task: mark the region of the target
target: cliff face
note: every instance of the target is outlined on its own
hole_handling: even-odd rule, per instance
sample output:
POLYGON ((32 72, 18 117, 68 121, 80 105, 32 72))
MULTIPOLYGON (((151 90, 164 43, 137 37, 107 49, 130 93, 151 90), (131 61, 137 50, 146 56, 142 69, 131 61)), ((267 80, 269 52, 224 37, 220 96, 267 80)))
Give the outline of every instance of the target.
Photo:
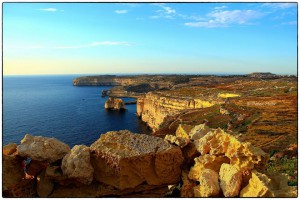
POLYGON ((160 95, 162 93, 153 93, 149 92, 143 97, 139 98, 137 102, 137 113, 145 123, 155 131, 159 129, 159 127, 164 121, 167 116, 172 116, 177 114, 184 110, 189 109, 194 109, 210 107, 220 102, 219 101, 209 100, 203 100, 196 98, 183 98, 185 97, 178 98, 174 98, 160 95))

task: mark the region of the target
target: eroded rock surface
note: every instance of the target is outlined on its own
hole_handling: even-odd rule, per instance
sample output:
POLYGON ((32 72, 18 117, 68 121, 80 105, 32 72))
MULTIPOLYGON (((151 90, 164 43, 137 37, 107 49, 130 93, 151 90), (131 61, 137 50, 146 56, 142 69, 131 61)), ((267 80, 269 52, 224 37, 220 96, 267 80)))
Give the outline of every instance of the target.
POLYGON ((54 184, 50 179, 45 176, 45 170, 40 174, 38 175, 37 180, 37 195, 38 193, 39 197, 43 197, 44 198, 49 196, 52 192, 54 188, 54 184))
POLYGON ((72 178, 76 179, 80 182, 85 183, 83 184, 88 184, 92 183, 94 170, 90 162, 90 154, 89 147, 88 147, 84 145, 75 145, 71 150, 71 152, 66 155, 65 156, 62 161, 62 167, 63 174, 65 174, 68 178, 72 178))
POLYGON ((34 136, 27 134, 26 134, 24 138, 21 140, 21 144, 17 147, 18 153, 20 156, 25 157, 29 157, 33 160, 41 161, 54 162, 58 160, 63 158, 70 150, 70 147, 66 144, 54 138, 44 137, 38 136, 34 136))
POLYGON ((103 135, 94 143, 90 146, 91 154, 91 162, 95 171, 94 178, 99 181, 118 188, 120 189, 133 188, 146 181, 150 185, 154 185, 173 184, 179 182, 181 171, 181 166, 183 158, 180 148, 173 146, 163 139, 151 136, 140 134, 134 134, 128 131, 120 131, 116 132, 109 132, 103 135))
POLYGON ((225 163, 221 166, 219 174, 220 186, 222 190, 225 197, 234 197, 239 195, 239 192, 241 188, 242 178, 242 172, 236 169, 234 166, 225 163))
POLYGON ((194 187, 194 197, 210 197, 219 195, 220 189, 218 178, 218 173, 213 170, 209 169, 204 169, 199 178, 200 185, 194 187))
POLYGON ((259 168, 263 168, 266 164, 270 156, 259 148, 255 147, 249 143, 245 142, 241 142, 230 134, 226 133, 221 129, 217 129, 208 133, 203 137, 195 142, 196 147, 198 151, 202 154, 219 155, 224 155, 230 159, 230 164, 235 166, 238 169, 252 169, 255 167, 259 168))

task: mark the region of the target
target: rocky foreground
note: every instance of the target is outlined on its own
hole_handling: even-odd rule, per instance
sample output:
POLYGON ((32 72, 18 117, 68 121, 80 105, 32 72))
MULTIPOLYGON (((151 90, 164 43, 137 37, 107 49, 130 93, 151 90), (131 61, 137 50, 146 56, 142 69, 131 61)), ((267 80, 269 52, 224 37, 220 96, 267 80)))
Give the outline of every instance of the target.
POLYGON ((221 129, 212 129, 203 124, 197 126, 179 125, 175 135, 166 135, 164 139, 158 137, 141 134, 134 134, 128 131, 109 132, 100 136, 100 138, 89 147, 82 145, 76 145, 72 148, 57 139, 38 136, 25 135, 20 145, 14 144, 9 144, 3 147, 3 197, 109 197, 113 196, 126 197, 164 197, 169 196, 196 197, 297 197, 297 189, 287 185, 288 179, 284 174, 271 174, 266 172, 266 164, 270 156, 260 149, 246 142, 241 142, 235 137, 225 132, 221 129))

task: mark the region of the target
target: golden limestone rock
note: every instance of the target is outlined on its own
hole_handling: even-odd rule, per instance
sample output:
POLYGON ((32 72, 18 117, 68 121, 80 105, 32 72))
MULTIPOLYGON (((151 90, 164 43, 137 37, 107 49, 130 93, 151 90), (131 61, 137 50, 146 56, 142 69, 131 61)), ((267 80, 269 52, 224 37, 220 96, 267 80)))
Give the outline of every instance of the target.
POLYGON ((188 145, 189 141, 189 140, 179 137, 177 137, 173 135, 166 135, 164 139, 170 142, 171 144, 175 144, 181 148, 182 148, 188 145))
POLYGON ((217 173, 219 173, 221 165, 224 163, 229 163, 229 159, 227 157, 223 156, 218 156, 206 154, 202 156, 200 156, 194 159, 195 160, 195 164, 191 169, 188 176, 192 180, 198 181, 202 173, 207 169, 209 169, 214 171, 217 173))
POLYGON ((191 130, 189 134, 190 139, 195 140, 201 139, 204 136, 210 131, 212 130, 207 126, 205 124, 201 124, 196 126, 192 129, 191 130))
POLYGON ((91 162, 94 169, 94 177, 96 180, 115 187, 119 189, 133 188, 145 182, 150 185, 176 184, 180 179, 181 169, 181 165, 183 161, 183 157, 180 148, 172 145, 163 139, 157 137, 141 134, 134 134, 126 130, 123 131, 113 131, 102 134, 98 140, 90 146, 91 156, 91 162))
POLYGON ((90 154, 89 147, 88 147, 84 145, 75 145, 71 150, 71 152, 66 155, 65 156, 62 161, 62 165, 61 167, 63 174, 67 176, 69 178, 73 178, 84 184, 88 184, 92 183, 94 170, 90 162, 90 154))
POLYGON ((234 197, 239 195, 239 192, 241 188, 242 180, 242 172, 237 169, 233 166, 225 163, 221 165, 221 166, 219 174, 220 186, 222 190, 225 197, 234 197))
POLYGON ((251 179, 249 180, 249 184, 244 188, 242 189, 240 193, 240 197, 275 197, 275 195, 271 189, 267 186, 270 184, 271 180, 272 179, 268 178, 265 174, 262 174, 258 172, 255 170, 253 170, 251 179))
POLYGON ((189 125, 179 124, 178 128, 176 130, 176 134, 175 132, 176 137, 179 137, 189 140, 189 132, 192 130, 193 126, 189 125))
POLYGON ((109 97, 109 98, 105 103, 105 109, 109 109, 118 110, 126 109, 125 106, 125 104, 123 100, 119 98, 117 98, 109 97))
POLYGON ((203 155, 205 154, 216 155, 224 155, 230 159, 230 164, 235 166, 238 169, 244 170, 249 169, 258 168, 256 169, 264 168, 270 156, 259 148, 255 147, 249 143, 245 142, 245 143, 241 142, 233 136, 224 132, 223 130, 219 128, 206 134, 203 138, 194 142, 198 151, 203 155))
POLYGON ((3 146, 3 155, 11 155, 16 152, 17 152, 17 144, 13 143, 10 143, 10 144, 3 146))
POLYGON ((218 173, 213 170, 209 169, 204 169, 199 178, 200 185, 194 187, 194 197, 210 197, 219 195, 220 189, 218 178, 218 173))
POLYGON ((286 175, 277 173, 272 173, 264 174, 260 173, 255 170, 252 171, 252 176, 247 186, 241 190, 240 195, 240 197, 297 197, 297 188, 295 187, 288 186, 288 179, 286 175))
POLYGON ((29 157, 33 160, 41 161, 45 161, 51 163, 63 158, 65 154, 66 154, 70 151, 70 147, 66 144, 54 138, 44 137, 38 136, 34 136, 27 134, 26 134, 24 138, 21 140, 21 144, 17 147, 18 155, 22 156, 23 157, 29 157))

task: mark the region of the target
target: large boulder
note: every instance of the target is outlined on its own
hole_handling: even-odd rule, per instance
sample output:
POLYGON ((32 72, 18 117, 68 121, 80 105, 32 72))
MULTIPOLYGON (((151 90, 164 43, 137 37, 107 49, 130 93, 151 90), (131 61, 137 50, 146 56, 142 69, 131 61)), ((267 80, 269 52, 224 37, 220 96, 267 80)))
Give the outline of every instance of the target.
POLYGON ((119 189, 133 188, 145 182, 150 185, 176 184, 180 179, 181 169, 181 165, 183 161, 183 157, 180 148, 172 145, 163 139, 157 137, 141 134, 134 134, 126 130, 122 131, 114 131, 101 135, 99 139, 90 146, 91 156, 91 162, 94 169, 94 178, 99 181, 109 185, 111 185, 119 189))
POLYGON ((29 157, 33 160, 39 161, 43 161, 51 163, 63 158, 70 150, 70 147, 66 144, 54 138, 45 137, 37 136, 33 136, 29 134, 26 134, 24 138, 21 140, 21 144, 17 147, 18 154, 23 157, 29 157))
POLYGON ((105 102, 105 109, 119 110, 126 109, 125 106, 125 104, 123 100, 119 98, 115 98, 111 97, 105 102))
POLYGON ((218 178, 218 173, 213 170, 209 169, 205 169, 201 174, 199 179, 200 185, 194 187, 194 197, 211 197, 219 195, 220 189, 218 178))
POLYGON ((92 183, 94 170, 90 162, 90 154, 89 147, 88 147, 84 145, 75 145, 71 150, 71 152, 66 155, 65 156, 62 161, 62 165, 61 167, 63 174, 67 176, 69 178, 73 178, 84 184, 88 184, 92 183))
POLYGON ((225 197, 234 197, 239 195, 239 192, 241 188, 242 180, 242 172, 238 170, 233 166, 225 163, 221 166, 219 174, 220 186, 222 190, 225 197))

